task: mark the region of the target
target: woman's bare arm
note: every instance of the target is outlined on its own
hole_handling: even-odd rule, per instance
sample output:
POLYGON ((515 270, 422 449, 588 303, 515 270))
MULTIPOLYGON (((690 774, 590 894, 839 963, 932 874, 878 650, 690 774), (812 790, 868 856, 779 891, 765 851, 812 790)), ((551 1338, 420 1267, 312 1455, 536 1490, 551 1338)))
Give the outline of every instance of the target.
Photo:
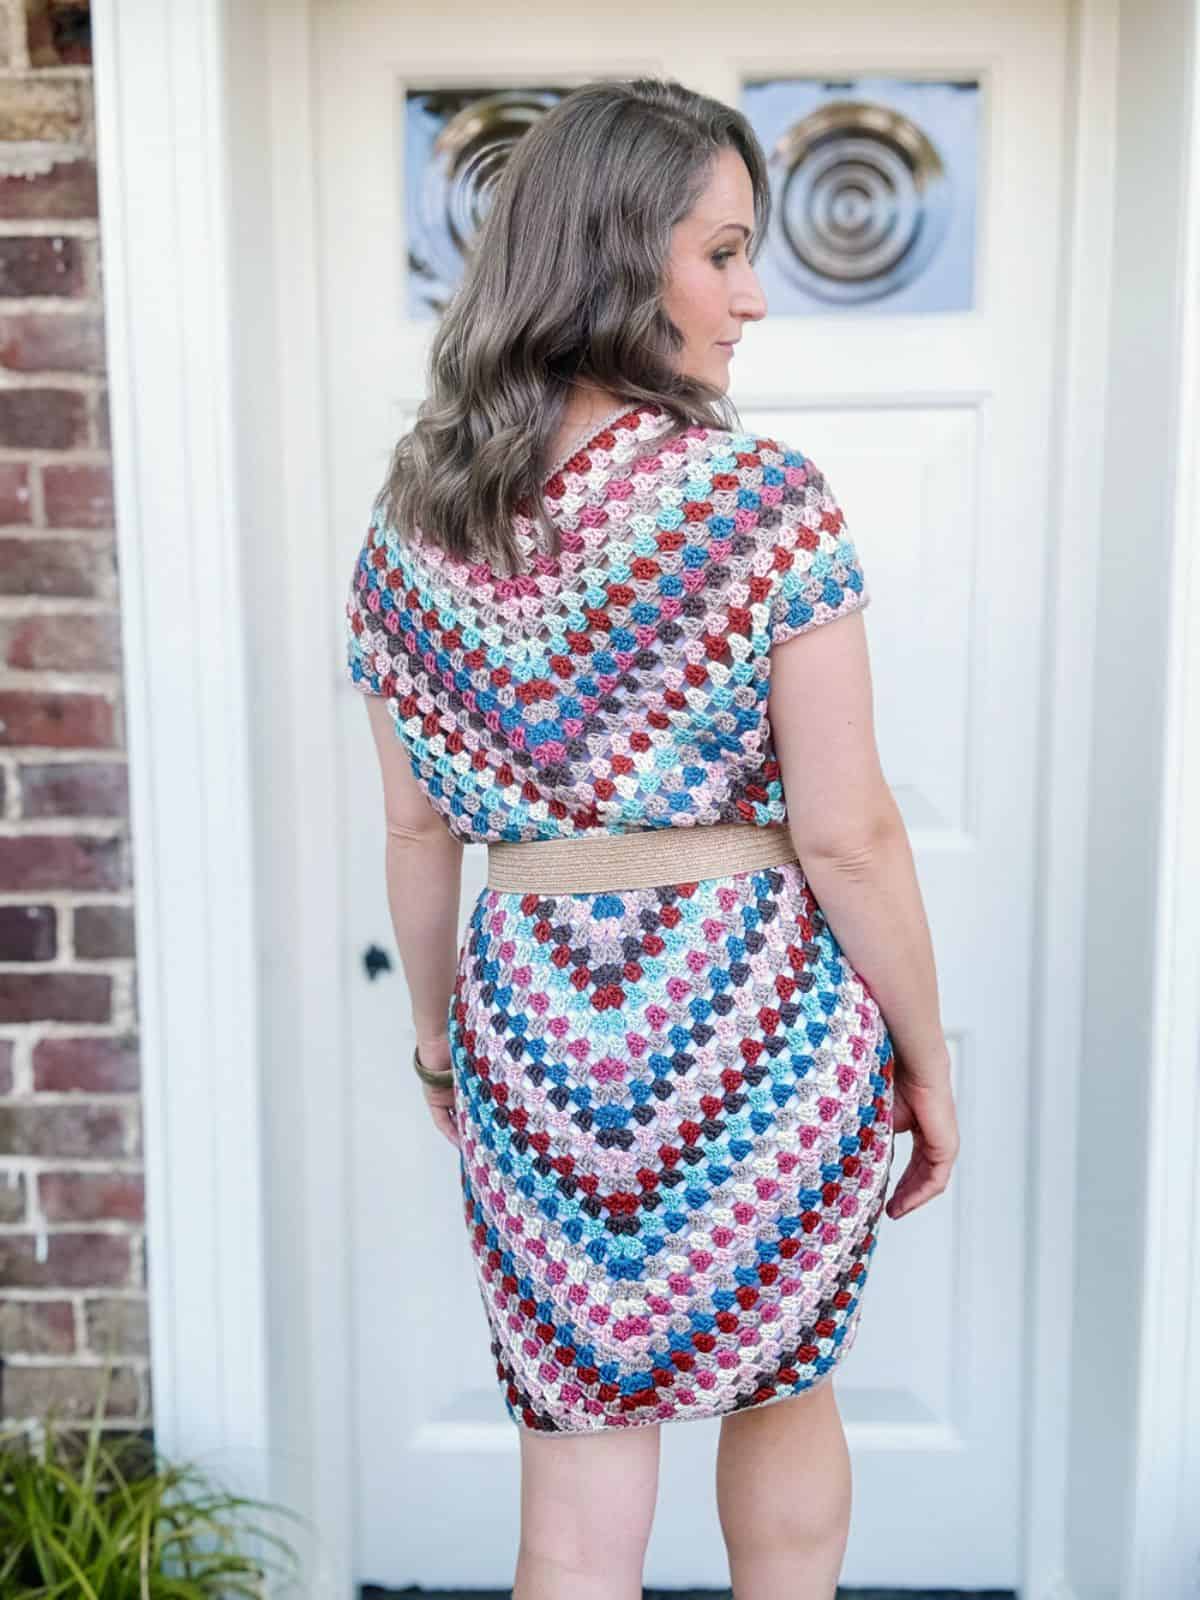
POLYGON ((450 832, 412 774, 407 751, 397 734, 386 700, 373 696, 366 699, 382 777, 386 838, 385 857, 387 896, 394 933, 410 995, 417 1043, 423 1063, 436 1071, 450 1064, 446 1024, 457 964, 459 907, 463 845, 450 832))
POLYGON ((785 794, 791 835, 812 890, 847 958, 866 981, 884 1015, 897 1052, 917 1075, 941 1072, 947 1062, 932 944, 906 829, 880 766, 875 737, 871 681, 864 621, 860 612, 810 630, 773 647, 769 716, 785 794))
POLYGON ((896 1052, 896 1131, 914 1133, 914 1155, 887 1208, 895 1219, 944 1190, 959 1144, 931 938, 907 832, 880 765, 875 736, 872 688, 864 620, 858 611, 774 645, 768 711, 785 794, 790 831, 805 875, 839 946, 868 986, 883 1014, 896 1052))

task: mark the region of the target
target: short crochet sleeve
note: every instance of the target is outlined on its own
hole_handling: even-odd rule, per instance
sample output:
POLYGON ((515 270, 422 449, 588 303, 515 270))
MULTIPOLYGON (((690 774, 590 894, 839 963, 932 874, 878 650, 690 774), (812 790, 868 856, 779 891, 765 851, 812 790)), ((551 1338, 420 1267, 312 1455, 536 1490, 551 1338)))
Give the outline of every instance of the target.
POLYGON ((373 520, 366 534, 355 561, 345 605, 345 669, 355 687, 367 694, 382 695, 394 692, 394 685, 386 681, 392 670, 390 653, 387 647, 389 639, 389 617, 395 626, 397 616, 388 579, 389 571, 388 549, 373 520))
POLYGON ((774 541, 771 590, 769 598, 769 632, 774 644, 866 607, 870 599, 860 558, 832 489, 817 464, 799 452, 785 449, 781 465, 785 481, 778 505, 779 518, 768 534, 774 541))

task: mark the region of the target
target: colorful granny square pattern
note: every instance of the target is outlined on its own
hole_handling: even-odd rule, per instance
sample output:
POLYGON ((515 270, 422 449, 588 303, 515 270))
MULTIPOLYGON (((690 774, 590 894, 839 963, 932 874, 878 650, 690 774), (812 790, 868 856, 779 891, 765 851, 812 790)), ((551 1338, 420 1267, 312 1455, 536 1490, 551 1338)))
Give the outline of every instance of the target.
MULTIPOLYGON (((721 1414, 782 1399, 828 1380, 853 1344, 892 1162, 893 1052, 880 1009, 836 941, 798 863, 661 888, 557 895, 481 891, 469 918, 448 1016, 459 1112, 463 1209, 502 1397, 518 1427, 579 1432, 721 1414)), ((563 539, 559 557, 546 556, 530 519, 514 518, 526 572, 508 579, 373 520, 355 563, 346 611, 346 670, 358 689, 387 699, 417 780, 448 828, 464 842, 535 840, 721 822, 785 823, 787 809, 767 716, 772 646, 869 604, 861 564, 829 485, 813 462, 773 439, 699 427, 656 447, 670 419, 650 404, 615 416, 546 480, 546 501, 563 539)))

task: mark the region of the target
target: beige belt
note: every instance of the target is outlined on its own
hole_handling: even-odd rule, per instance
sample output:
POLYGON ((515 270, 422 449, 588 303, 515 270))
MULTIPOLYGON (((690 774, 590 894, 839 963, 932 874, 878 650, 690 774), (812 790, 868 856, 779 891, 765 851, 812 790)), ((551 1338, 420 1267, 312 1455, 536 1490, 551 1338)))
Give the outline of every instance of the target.
POLYGON ((622 834, 597 834, 542 841, 487 842, 487 886, 505 892, 590 893, 694 882, 799 860, 786 825, 730 822, 710 825, 666 826, 622 834))

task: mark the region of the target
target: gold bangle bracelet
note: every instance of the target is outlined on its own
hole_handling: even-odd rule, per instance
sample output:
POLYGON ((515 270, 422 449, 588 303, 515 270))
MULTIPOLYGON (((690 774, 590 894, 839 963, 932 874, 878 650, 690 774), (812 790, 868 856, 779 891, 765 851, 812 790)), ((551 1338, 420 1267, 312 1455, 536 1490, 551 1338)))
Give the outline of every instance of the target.
POLYGON ((435 1071, 427 1068, 420 1060, 418 1048, 414 1046, 413 1057, 413 1063, 414 1069, 422 1082, 432 1087, 445 1089, 453 1086, 454 1078, 453 1069, 449 1068, 435 1071))

